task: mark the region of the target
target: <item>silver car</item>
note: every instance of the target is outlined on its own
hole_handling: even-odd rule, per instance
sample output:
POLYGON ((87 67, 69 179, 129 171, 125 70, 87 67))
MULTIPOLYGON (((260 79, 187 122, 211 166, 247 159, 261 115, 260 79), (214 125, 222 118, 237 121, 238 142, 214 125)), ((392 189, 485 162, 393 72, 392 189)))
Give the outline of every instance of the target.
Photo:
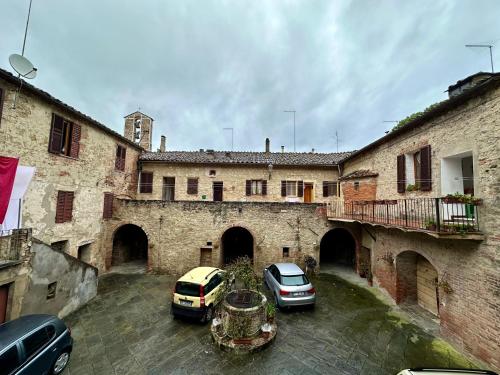
POLYGON ((316 293, 315 289, 301 269, 295 263, 276 263, 264 269, 263 274, 265 283, 273 294, 277 308, 292 306, 307 305, 315 305, 316 293))

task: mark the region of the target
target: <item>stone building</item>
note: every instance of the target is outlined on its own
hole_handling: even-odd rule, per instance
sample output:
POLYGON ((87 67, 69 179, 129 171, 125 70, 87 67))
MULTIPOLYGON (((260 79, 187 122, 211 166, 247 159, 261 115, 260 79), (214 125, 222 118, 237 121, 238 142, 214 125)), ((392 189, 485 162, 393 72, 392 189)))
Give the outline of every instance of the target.
POLYGON ((499 333, 500 309, 500 172, 500 74, 480 73, 449 87, 450 97, 401 127, 350 155, 341 162, 341 198, 329 204, 328 217, 334 226, 341 223, 359 236, 354 236, 355 267, 358 272, 373 275, 373 282, 387 290, 397 303, 417 304, 427 310, 439 320, 442 333, 467 351, 500 368, 500 337, 499 333), (454 198, 442 198, 456 193, 472 195, 483 202, 458 195, 454 198))

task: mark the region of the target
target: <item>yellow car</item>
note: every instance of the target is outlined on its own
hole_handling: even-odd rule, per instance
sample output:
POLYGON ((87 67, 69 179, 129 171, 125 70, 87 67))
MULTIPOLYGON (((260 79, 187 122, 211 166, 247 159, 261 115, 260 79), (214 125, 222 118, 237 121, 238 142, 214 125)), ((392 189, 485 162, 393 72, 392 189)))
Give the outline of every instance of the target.
POLYGON ((223 270, 211 267, 197 267, 188 272, 177 281, 174 288, 172 302, 172 313, 175 318, 180 316, 194 318, 198 319, 203 322, 210 321, 213 317, 214 309, 218 302, 219 293, 217 293, 223 282, 223 270))

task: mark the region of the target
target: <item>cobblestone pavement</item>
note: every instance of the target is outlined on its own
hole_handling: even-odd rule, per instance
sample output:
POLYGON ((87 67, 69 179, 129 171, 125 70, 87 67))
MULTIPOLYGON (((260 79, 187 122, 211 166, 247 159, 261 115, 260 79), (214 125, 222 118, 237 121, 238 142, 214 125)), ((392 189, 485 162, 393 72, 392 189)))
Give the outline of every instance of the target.
POLYGON ((316 309, 279 312, 277 316, 278 334, 274 343, 267 349, 251 355, 236 355, 219 351, 211 341, 209 326, 187 321, 173 320, 170 314, 171 291, 175 280, 170 276, 109 274, 101 277, 98 296, 89 304, 66 319, 71 328, 75 342, 74 350, 65 375, 92 374, 231 374, 248 373, 285 374, 395 374, 401 369, 414 366, 469 367, 474 366, 443 341, 435 338, 409 322, 368 291, 329 274, 320 274, 314 281, 318 296, 316 309))

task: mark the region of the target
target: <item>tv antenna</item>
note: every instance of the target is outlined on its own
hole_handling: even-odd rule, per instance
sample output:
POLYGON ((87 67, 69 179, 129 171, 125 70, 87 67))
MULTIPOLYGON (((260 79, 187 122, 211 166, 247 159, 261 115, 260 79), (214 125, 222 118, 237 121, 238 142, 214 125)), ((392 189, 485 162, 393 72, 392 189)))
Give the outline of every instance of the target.
POLYGON ((333 136, 336 140, 336 151, 338 154, 339 150, 339 142, 340 140, 338 135, 338 131, 335 131, 335 135, 333 136))
POLYGON ((223 130, 230 130, 231 132, 231 151, 234 151, 234 128, 232 127, 225 127, 227 128, 223 128, 223 130))
MULTIPOLYGON (((24 55, 27 35, 30 17, 32 2, 32 0, 30 0, 23 42, 21 55, 17 54, 13 54, 9 56, 9 62, 11 66, 18 74, 18 78, 23 77, 21 78, 30 79, 36 78, 37 70, 33 65, 24 55)), ((16 91, 13 103, 13 109, 17 108, 16 107, 17 98, 22 87, 24 81, 20 78, 20 83, 19 87, 16 91)))
POLYGON ((465 47, 472 48, 489 48, 490 57, 491 67, 491 72, 494 73, 493 59, 492 52, 493 45, 485 44, 467 44, 469 45, 465 45, 465 47))

